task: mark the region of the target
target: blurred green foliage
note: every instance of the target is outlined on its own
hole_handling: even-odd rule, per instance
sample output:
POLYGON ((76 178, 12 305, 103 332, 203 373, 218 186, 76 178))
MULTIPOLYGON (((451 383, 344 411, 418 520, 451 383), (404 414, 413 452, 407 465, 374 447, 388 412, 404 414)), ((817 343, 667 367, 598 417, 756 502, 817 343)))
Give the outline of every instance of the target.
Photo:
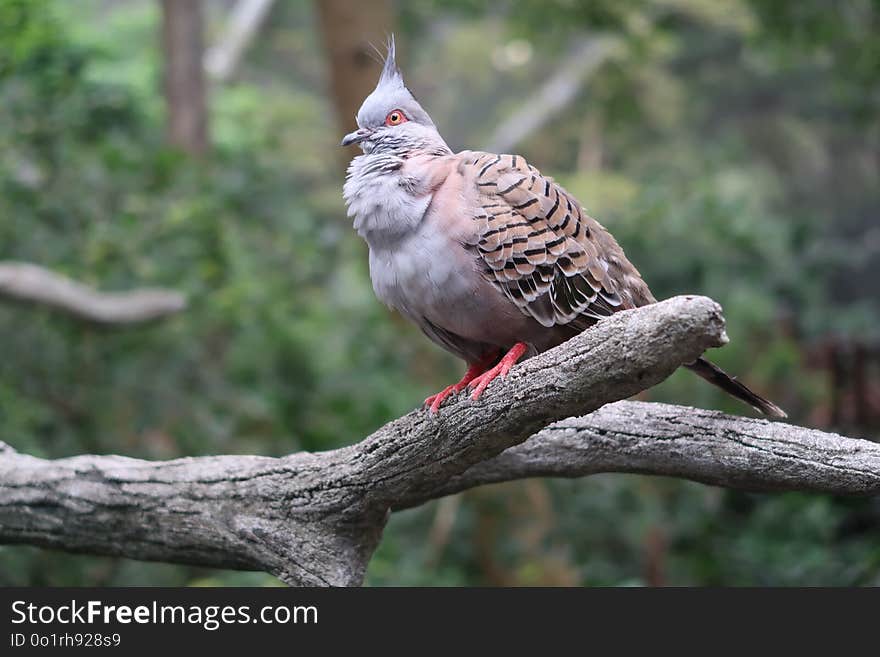
MULTIPOLYGON (((354 239, 342 206, 337 127, 326 95, 324 63, 309 3, 280 3, 233 84, 211 89, 212 154, 197 162, 164 146, 157 2, 0 0, 0 259, 30 260, 108 290, 158 284, 185 291, 192 303, 184 314, 152 325, 117 331, 88 326, 39 309, 0 304, 0 422, 4 439, 23 452, 52 457, 91 452, 158 458, 213 453, 277 454, 347 445, 412 407, 457 374, 459 365, 384 310, 371 294, 363 246, 354 239)), ((404 74, 454 148, 480 148, 498 122, 519 107, 552 72, 567 42, 588 28, 621 37, 627 48, 597 72, 569 110, 519 146, 525 157, 563 182, 614 233, 660 297, 689 292, 708 294, 724 304, 732 342, 711 357, 784 405, 801 424, 827 424, 827 380, 806 358, 811 346, 827 335, 878 339, 878 160, 880 141, 878 3, 855 0, 838 12, 829 3, 689 0, 473 3, 468 0, 422 0, 398 6, 404 74)), ((876 502, 800 494, 750 495, 676 481, 632 476, 600 476, 578 481, 529 481, 471 491, 450 502, 454 523, 448 532, 438 530, 438 504, 394 515, 368 574, 369 584, 632 584, 799 585, 880 584, 880 507, 876 502)), ((68 555, 21 547, 0 547, 0 584, 272 584, 269 576, 68 555)), ((643 397, 743 413, 744 409, 684 371, 643 397)))

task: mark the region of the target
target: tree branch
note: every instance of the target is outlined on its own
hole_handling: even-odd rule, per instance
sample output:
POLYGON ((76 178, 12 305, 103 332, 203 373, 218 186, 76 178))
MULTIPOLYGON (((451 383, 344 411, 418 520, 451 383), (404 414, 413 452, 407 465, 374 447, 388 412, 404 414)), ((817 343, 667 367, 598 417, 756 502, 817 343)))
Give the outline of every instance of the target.
POLYGON ((232 10, 220 41, 206 53, 204 65, 207 73, 214 79, 221 83, 229 80, 235 72, 245 52, 259 31, 275 0, 238 0, 232 10))
POLYGON ((782 423, 727 415, 721 412, 657 403, 622 401, 607 405, 586 416, 566 419, 548 426, 525 442, 440 484, 426 496, 413 496, 401 500, 396 509, 414 507, 439 496, 452 494, 482 485, 532 477, 581 477, 602 473, 631 473, 670 476, 729 488, 756 491, 777 491, 796 490, 858 496, 880 495, 880 444, 782 423))
POLYGON ((679 297, 644 308, 618 313, 561 346, 516 366, 505 382, 491 386, 478 403, 464 396, 445 407, 437 418, 418 410, 394 421, 356 445, 321 453, 300 453, 281 458, 222 456, 149 462, 117 456, 81 456, 50 461, 19 454, 0 444, 0 543, 24 543, 79 552, 267 571, 292 584, 359 585, 389 512, 481 484, 533 476, 578 476, 609 471, 664 474, 733 487, 818 490, 854 494, 874 494, 880 485, 880 448, 872 443, 779 424, 678 407, 631 403, 615 404, 585 417, 548 424, 628 396, 655 384, 708 348, 726 342, 719 306, 705 297, 679 297))
POLYGON ((160 289, 143 289, 120 293, 103 293, 58 274, 33 264, 13 262, 0 262, 0 298, 5 297, 13 300, 47 306, 62 311, 80 319, 110 325, 125 325, 139 323, 163 317, 183 310, 186 306, 185 296, 173 291, 160 289))
POLYGON ((499 153, 507 153, 525 139, 534 134, 549 121, 559 114, 574 101, 584 84, 595 71, 610 58, 621 50, 622 44, 618 38, 605 35, 582 36, 574 43, 559 69, 528 99, 522 104, 519 110, 500 124, 488 141, 485 151, 499 153))

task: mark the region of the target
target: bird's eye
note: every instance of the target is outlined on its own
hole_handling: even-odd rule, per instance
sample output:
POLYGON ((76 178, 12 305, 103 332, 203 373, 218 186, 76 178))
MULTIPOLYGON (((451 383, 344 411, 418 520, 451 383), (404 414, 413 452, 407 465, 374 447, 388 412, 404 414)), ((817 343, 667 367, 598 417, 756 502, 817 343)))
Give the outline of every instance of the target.
POLYGON ((395 126, 407 121, 408 120, 404 113, 400 109, 395 109, 388 113, 386 117, 385 124, 388 126, 395 126))

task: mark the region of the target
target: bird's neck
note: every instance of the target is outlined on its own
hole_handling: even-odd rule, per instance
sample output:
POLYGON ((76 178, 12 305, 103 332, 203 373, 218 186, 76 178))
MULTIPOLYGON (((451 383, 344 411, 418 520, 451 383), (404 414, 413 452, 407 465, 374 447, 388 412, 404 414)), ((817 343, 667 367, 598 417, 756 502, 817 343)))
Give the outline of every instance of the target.
POLYGON ((388 153, 372 153, 355 157, 349 167, 344 192, 348 215, 354 219, 354 227, 373 249, 392 248, 415 234, 423 220, 432 199, 434 190, 442 183, 448 169, 442 161, 450 155, 448 148, 441 153, 422 152, 405 157, 388 153))
POLYGON ((403 134, 385 133, 369 146, 368 154, 394 156, 404 160, 425 155, 441 157, 452 154, 451 150, 442 137, 434 128, 421 130, 417 133, 403 134))

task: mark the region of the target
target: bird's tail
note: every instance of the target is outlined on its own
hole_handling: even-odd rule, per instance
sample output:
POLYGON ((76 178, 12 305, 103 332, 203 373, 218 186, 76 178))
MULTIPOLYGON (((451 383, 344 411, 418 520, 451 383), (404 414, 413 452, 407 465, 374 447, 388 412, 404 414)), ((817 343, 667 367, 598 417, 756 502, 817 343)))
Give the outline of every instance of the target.
POLYGON ((734 397, 738 398, 766 416, 777 418, 786 418, 787 414, 780 408, 756 393, 705 358, 701 357, 695 361, 684 366, 693 371, 702 378, 734 397))

